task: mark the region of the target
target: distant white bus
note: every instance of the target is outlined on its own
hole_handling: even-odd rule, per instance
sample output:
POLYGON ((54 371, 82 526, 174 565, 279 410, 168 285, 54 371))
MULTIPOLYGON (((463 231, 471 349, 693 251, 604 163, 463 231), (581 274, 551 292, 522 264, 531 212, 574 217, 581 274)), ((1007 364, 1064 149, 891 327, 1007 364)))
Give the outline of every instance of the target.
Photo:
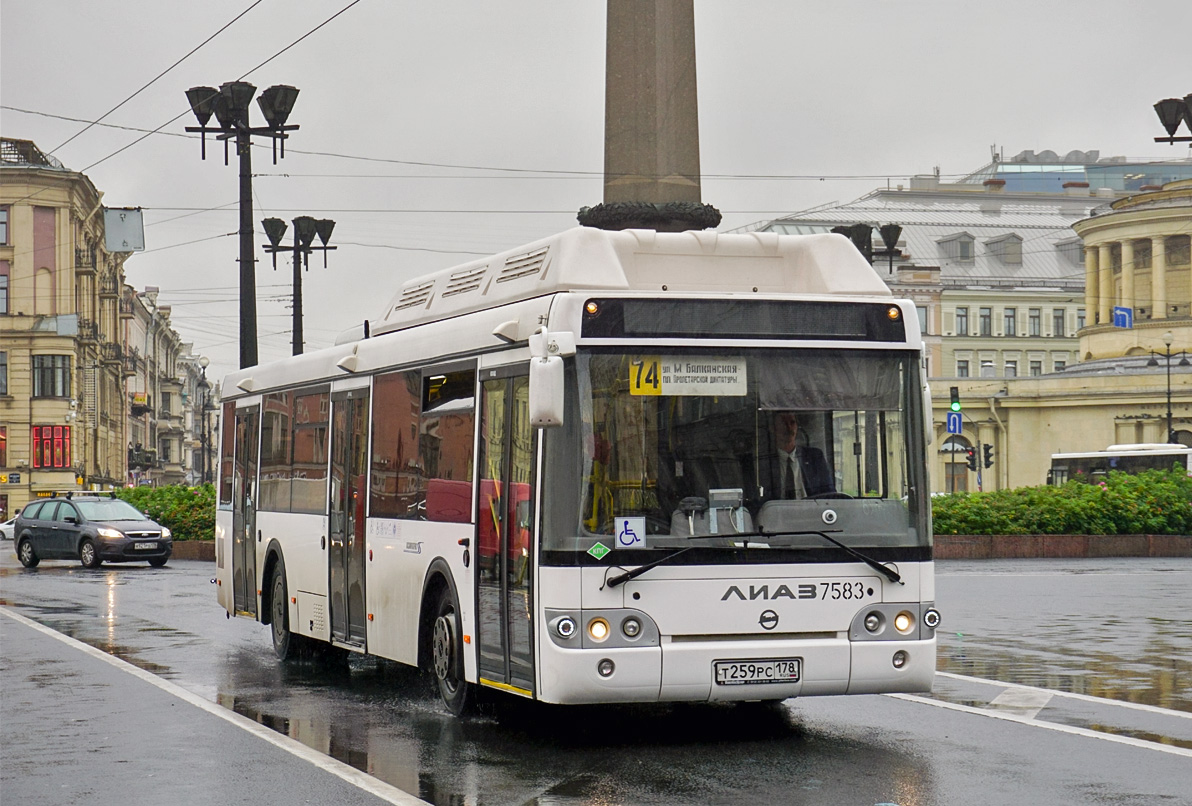
POLYGON ((1192 448, 1178 444, 1137 443, 1112 445, 1102 451, 1053 454, 1048 479, 1048 484, 1060 486, 1070 480, 1075 480, 1095 483, 1103 480, 1110 471, 1118 471, 1135 474, 1152 469, 1169 470, 1178 465, 1192 477, 1192 448))
POLYGON ((895 298, 847 239, 837 235, 614 232, 577 228, 534 244, 404 283, 379 319, 327 349, 232 373, 224 382, 217 534, 217 597, 229 613, 270 624, 275 652, 284 659, 311 641, 429 669, 449 710, 462 713, 481 687, 554 704, 783 699, 793 696, 930 690, 936 663, 934 589, 926 444, 930 414, 915 305, 895 298))

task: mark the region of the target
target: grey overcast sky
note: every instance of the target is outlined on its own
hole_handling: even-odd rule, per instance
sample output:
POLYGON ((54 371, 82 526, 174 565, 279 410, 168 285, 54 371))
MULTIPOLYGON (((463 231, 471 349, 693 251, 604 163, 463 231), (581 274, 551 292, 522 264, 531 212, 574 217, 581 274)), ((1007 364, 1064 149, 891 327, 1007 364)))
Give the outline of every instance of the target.
MULTIPOLYGON (((317 254, 304 280, 306 349, 330 345, 339 331, 378 316, 402 280, 573 227, 577 208, 602 201, 605 6, 597 1, 206 0, 200 4, 154 0, 1 0, 0 16, 0 129, 6 137, 29 139, 93 181, 108 206, 145 207, 147 251, 126 261, 127 280, 139 289, 156 284, 182 338, 212 359, 214 376, 237 367, 237 169, 213 140, 204 163, 183 91, 242 78, 260 87, 290 83, 301 91, 290 121, 301 125, 275 167, 266 140, 254 152, 255 220, 308 214, 337 221, 327 270, 317 254), (242 17, 96 126, 61 145, 244 12, 242 17)), ((695 0, 703 198, 724 212, 723 229, 853 197, 938 167, 946 177, 966 174, 989 161, 992 145, 1009 157, 1023 150, 1088 150, 1140 159, 1185 158, 1188 148, 1152 143, 1161 130, 1151 106, 1157 99, 1192 93, 1192 5, 1184 0, 1001 0, 993 4, 955 0, 695 0)), ((289 264, 272 272, 258 223, 260 354, 263 363, 290 354, 289 264)))

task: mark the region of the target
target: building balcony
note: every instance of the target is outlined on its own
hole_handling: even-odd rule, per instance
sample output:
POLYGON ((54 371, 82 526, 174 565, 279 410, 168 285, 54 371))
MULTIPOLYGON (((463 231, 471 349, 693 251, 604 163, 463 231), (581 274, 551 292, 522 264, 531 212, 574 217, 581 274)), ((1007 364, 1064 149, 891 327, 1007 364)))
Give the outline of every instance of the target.
POLYGON ((105 298, 114 298, 120 295, 120 284, 117 277, 112 274, 104 274, 100 280, 98 289, 100 297, 105 298))
POLYGON ((157 460, 157 456, 155 451, 137 447, 128 450, 128 469, 142 471, 153 469, 160 466, 157 460))
POLYGON ((131 354, 124 354, 122 358, 122 373, 125 378, 137 375, 137 359, 135 355, 131 354))
POLYGON ((144 393, 130 393, 129 397, 130 401, 130 415, 134 417, 140 417, 153 412, 152 397, 144 393))
POLYGON ((126 295, 120 298, 118 306, 120 319, 130 319, 134 318, 134 303, 132 298, 126 295))
POLYGON ((78 321, 78 336, 81 341, 88 342, 97 342, 99 336, 98 325, 95 321, 88 319, 80 318, 78 321))
POLYGON ((76 272, 84 274, 94 274, 96 270, 94 250, 75 248, 75 266, 76 272))
POLYGON ((102 361, 105 363, 117 365, 123 365, 124 361, 123 351, 121 345, 110 343, 101 344, 102 361))

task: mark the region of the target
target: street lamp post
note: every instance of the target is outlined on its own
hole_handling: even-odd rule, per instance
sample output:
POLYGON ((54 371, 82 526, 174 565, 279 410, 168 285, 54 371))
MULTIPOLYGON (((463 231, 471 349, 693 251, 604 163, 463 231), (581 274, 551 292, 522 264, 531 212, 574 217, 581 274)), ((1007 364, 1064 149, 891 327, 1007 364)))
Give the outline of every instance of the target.
POLYGON ((202 356, 199 360, 202 375, 199 386, 202 391, 200 412, 202 420, 200 428, 200 436, 202 456, 201 467, 201 483, 207 483, 209 479, 209 460, 208 407, 208 403, 210 386, 206 378, 206 369, 210 362, 206 356, 202 356))
POLYGON ((270 243, 264 249, 273 256, 273 268, 276 269, 276 256, 278 252, 289 251, 293 252, 293 282, 292 341, 293 355, 301 355, 303 350, 302 288, 301 268, 309 269, 309 256, 312 251, 322 251, 324 255, 324 265, 326 269, 326 252, 338 248, 327 245, 336 222, 328 219, 317 220, 310 216, 301 216, 293 219, 294 231, 293 242, 290 246, 281 243, 287 228, 286 222, 277 218, 263 219, 262 224, 270 243), (312 244, 317 234, 322 245, 312 244))
POLYGON ((1155 111, 1167 133, 1168 137, 1155 137, 1154 142, 1165 142, 1171 144, 1178 142, 1192 142, 1192 137, 1184 136, 1174 136, 1179 128, 1181 121, 1187 124, 1188 129, 1192 132, 1192 93, 1182 99, 1176 98, 1163 99, 1154 104, 1155 111))
MULTIPOLYGON (((1173 426, 1172 394, 1171 381, 1171 361, 1172 355, 1171 346, 1175 338, 1170 330, 1163 334, 1163 340, 1166 346, 1164 354, 1166 358, 1166 439, 1169 444, 1177 443, 1173 426)), ((1180 351, 1181 359, 1177 365, 1183 367, 1192 366, 1188 359, 1185 351, 1180 351)), ((1147 367, 1157 367, 1158 363, 1155 351, 1151 350, 1151 359, 1147 363, 1147 367)))
POLYGON ((270 137, 273 142, 273 156, 276 164, 279 140, 282 159, 288 133, 300 127, 286 123, 299 91, 289 85, 275 85, 263 91, 257 100, 267 123, 267 127, 252 127, 249 123, 249 105, 256 91, 255 85, 238 81, 223 84, 219 89, 203 86, 188 89, 186 95, 199 126, 185 128, 187 132, 202 133, 202 155, 205 160, 205 137, 208 132, 217 133, 217 139, 224 140, 226 165, 228 142, 234 138, 239 159, 240 323, 240 368, 258 364, 252 198, 251 139, 254 135, 270 137), (208 127, 208 122, 214 113, 218 127, 208 127))

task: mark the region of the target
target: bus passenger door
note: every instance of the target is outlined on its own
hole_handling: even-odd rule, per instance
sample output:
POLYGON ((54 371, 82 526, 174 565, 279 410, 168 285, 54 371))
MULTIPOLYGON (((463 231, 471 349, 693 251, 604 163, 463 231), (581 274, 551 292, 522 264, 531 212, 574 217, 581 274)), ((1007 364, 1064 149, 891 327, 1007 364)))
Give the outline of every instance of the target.
POLYGON ((368 389, 358 389, 334 394, 330 445, 331 467, 329 513, 329 595, 332 637, 335 642, 364 647, 366 633, 365 594, 365 520, 364 505, 367 494, 365 487, 368 423, 368 389))
POLYGON ((484 371, 481 396, 479 467, 480 490, 476 540, 477 548, 479 661, 481 681, 500 683, 522 694, 533 694, 534 685, 531 586, 534 566, 535 478, 537 436, 528 419, 528 376, 511 370, 484 371))
POLYGON ((232 565, 234 608, 237 615, 257 615, 256 574, 256 495, 260 406, 253 406, 236 410, 235 419, 235 440, 233 474, 233 494, 232 565))

